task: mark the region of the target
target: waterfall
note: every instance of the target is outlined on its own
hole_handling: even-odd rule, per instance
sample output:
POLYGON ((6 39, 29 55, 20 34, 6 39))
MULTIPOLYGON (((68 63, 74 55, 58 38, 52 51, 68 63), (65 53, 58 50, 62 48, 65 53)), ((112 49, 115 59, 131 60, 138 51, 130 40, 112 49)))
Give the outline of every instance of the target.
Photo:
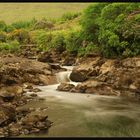
POLYGON ((67 71, 63 71, 56 74, 56 77, 59 84, 62 83, 68 83, 76 85, 80 82, 77 82, 71 81, 70 77, 71 71, 72 73, 73 66, 62 66, 62 67, 67 69, 67 71))

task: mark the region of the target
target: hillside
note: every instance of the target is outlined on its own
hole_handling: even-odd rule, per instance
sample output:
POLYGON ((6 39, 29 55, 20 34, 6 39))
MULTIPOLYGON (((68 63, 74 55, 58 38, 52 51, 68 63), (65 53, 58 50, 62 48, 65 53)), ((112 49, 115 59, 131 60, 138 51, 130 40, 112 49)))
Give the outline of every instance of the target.
POLYGON ((33 18, 34 16, 36 19, 40 19, 44 17, 52 18, 56 18, 60 17, 66 12, 76 12, 81 11, 89 5, 91 3, 1 3, 0 6, 0 20, 4 20, 6 23, 10 23, 15 22, 21 20, 28 20, 33 18))

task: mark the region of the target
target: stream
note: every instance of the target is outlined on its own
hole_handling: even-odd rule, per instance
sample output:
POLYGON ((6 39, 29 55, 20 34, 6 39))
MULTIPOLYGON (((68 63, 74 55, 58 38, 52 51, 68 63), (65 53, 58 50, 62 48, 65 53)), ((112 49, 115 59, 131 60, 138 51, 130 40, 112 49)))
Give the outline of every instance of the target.
MULTIPOLYGON (((56 90, 59 84, 43 86, 36 86, 43 91, 37 93, 39 97, 46 98, 42 101, 32 101, 25 105, 24 108, 33 107, 48 107, 46 111, 48 115, 49 120, 53 121, 53 125, 47 131, 35 134, 27 135, 23 137, 61 137, 65 136, 69 137, 90 136, 96 137, 97 136, 104 136, 108 137, 113 136, 140 136, 140 104, 137 102, 133 102, 123 98, 114 96, 107 96, 87 94, 77 93, 62 92, 56 90)), ((78 83, 70 81, 69 76, 71 72, 73 67, 69 66, 65 66, 64 68, 67 68, 67 71, 57 73, 56 75, 59 83, 64 82, 68 82, 76 85, 78 83)), ((32 94, 28 92, 27 94, 32 94)))

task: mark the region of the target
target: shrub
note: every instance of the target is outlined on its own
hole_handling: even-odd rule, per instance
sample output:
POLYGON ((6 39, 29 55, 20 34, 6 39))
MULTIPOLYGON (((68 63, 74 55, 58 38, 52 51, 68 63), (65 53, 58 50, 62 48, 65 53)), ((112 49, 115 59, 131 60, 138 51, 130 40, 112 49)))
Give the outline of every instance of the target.
POLYGON ((18 29, 17 31, 17 29, 13 31, 8 34, 8 39, 11 40, 16 40, 20 43, 24 43, 22 44, 26 43, 29 43, 30 41, 30 36, 28 31, 24 29, 18 29))
POLYGON ((79 48, 78 52, 78 56, 83 56, 94 53, 99 53, 98 47, 92 42, 90 42, 86 45, 88 46, 83 47, 85 46, 79 48))
POLYGON ((100 17, 101 12, 103 8, 107 5, 109 4, 104 3, 100 4, 102 3, 98 3, 96 4, 91 5, 86 9, 85 10, 81 18, 81 21, 80 22, 82 26, 83 31, 82 32, 83 35, 85 40, 97 42, 98 38, 97 40, 98 37, 100 17))
POLYGON ((0 51, 6 51, 11 52, 15 52, 19 50, 19 42, 15 40, 13 41, 8 42, 0 43, 0 51))
POLYGON ((58 32, 58 33, 54 35, 51 42, 52 46, 52 48, 54 48, 59 52, 61 53, 66 50, 66 45, 64 36, 63 32, 58 32))
POLYGON ((18 21, 11 24, 11 26, 12 26, 16 29, 26 29, 27 28, 28 29, 32 27, 37 21, 34 17, 32 20, 28 21, 18 21))
POLYGON ((82 38, 81 40, 80 32, 75 31, 71 30, 73 31, 68 32, 65 38, 66 48, 68 52, 76 54, 78 53, 78 50, 82 43, 82 38))
POLYGON ((0 30, 3 31, 4 31, 6 27, 6 23, 4 21, 0 21, 0 30))
POLYGON ((6 42, 7 36, 5 32, 0 31, 0 42, 6 42))
MULTIPOLYGON (((102 53, 104 56, 111 57, 116 55, 117 56, 124 56, 126 57, 131 56, 135 56, 139 54, 140 54, 140 47, 137 45, 140 40, 139 36, 140 34, 140 27, 136 25, 138 25, 139 24, 134 15, 132 17, 132 14, 128 14, 128 11, 127 6, 131 7, 130 6, 130 4, 122 4, 114 3, 105 7, 102 11, 101 15, 101 19, 102 21, 100 25, 100 29, 98 38, 100 43, 102 53)), ((133 6, 133 8, 137 8, 137 6, 134 6, 134 3, 133 6)), ((133 9, 134 12, 137 9, 133 9)))
MULTIPOLYGON (((140 41, 140 28, 139 23, 140 19, 139 12, 140 4, 132 3, 126 3, 128 4, 120 3, 112 3, 108 4, 102 3, 104 4, 95 4, 90 6, 85 10, 81 20, 81 24, 83 28, 81 32, 82 32, 83 36, 83 39, 94 43, 99 49, 102 55, 106 57, 110 57, 117 56, 115 57, 122 56, 126 57, 131 56, 135 56, 140 54, 140 46, 138 45, 140 41)), ((83 51, 81 52, 87 52, 86 48, 81 50, 83 51)))
POLYGON ((51 46, 52 35, 50 31, 49 33, 42 30, 38 30, 31 33, 31 42, 37 44, 39 50, 44 51, 46 51, 53 46, 51 46))
POLYGON ((52 22, 45 19, 43 19, 39 21, 34 24, 33 29, 51 29, 55 26, 54 25, 52 22))
POLYGON ((11 25, 7 25, 5 29, 5 32, 9 33, 15 30, 15 29, 16 28, 11 25))

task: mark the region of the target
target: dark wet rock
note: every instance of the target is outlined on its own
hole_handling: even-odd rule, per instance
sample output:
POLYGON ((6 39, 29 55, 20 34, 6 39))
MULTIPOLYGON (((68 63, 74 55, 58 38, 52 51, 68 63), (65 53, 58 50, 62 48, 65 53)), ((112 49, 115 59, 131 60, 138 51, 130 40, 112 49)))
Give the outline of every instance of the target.
POLYGON ((74 84, 65 83, 61 83, 57 88, 57 90, 62 91, 69 91, 76 86, 72 85, 74 84))
POLYGON ((25 89, 33 89, 33 85, 29 83, 24 83, 23 86, 25 89))
POLYGON ((14 93, 4 92, 0 92, 0 96, 3 100, 4 102, 8 102, 13 100, 15 98, 15 94, 14 93))
POLYGON ((76 59, 77 58, 68 56, 62 61, 62 65, 71 66, 75 64, 76 60, 76 59))
POLYGON ((29 92, 40 92, 42 90, 38 88, 32 88, 34 89, 30 89, 29 92))
POLYGON ((86 80, 87 78, 86 71, 76 71, 74 69, 70 75, 70 79, 73 81, 78 82, 82 82, 86 80))
POLYGON ((45 52, 41 53, 38 57, 38 61, 43 62, 56 63, 60 61, 60 55, 58 51, 57 50, 53 50, 50 52, 45 52))
POLYGON ((30 96, 35 97, 37 97, 37 94, 33 93, 34 94, 30 94, 30 96))

